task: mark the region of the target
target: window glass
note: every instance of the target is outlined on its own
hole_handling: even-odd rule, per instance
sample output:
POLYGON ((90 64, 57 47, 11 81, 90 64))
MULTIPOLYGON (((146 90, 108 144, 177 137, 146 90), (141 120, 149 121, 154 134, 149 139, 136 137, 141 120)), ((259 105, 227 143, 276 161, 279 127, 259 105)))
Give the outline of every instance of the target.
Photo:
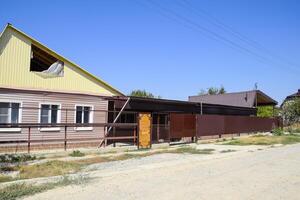
POLYGON ((58 105, 52 105, 51 116, 51 123, 57 123, 58 121, 57 117, 58 115, 58 105))
POLYGON ((91 107, 83 106, 76 106, 76 123, 90 123, 91 119, 90 121, 90 117, 91 107))
POLYGON ((41 123, 49 123, 49 120, 48 122, 49 115, 50 105, 42 105, 41 108, 41 121, 40 119, 41 123))
POLYGON ((89 123, 90 122, 89 119, 90 111, 90 107, 84 107, 84 119, 83 123, 89 123))
POLYGON ((19 121, 19 110, 20 104, 18 103, 12 103, 0 102, 0 123, 18 123, 19 121))
POLYGON ((82 107, 81 106, 77 106, 76 109, 76 123, 82 123, 82 107))
POLYGON ((45 104, 41 105, 41 115, 40 122, 43 123, 58 123, 58 118, 59 106, 57 105, 50 105, 45 104))
POLYGON ((9 123, 9 103, 0 103, 0 123, 9 123))
POLYGON ((11 106, 11 123, 18 123, 19 115, 19 103, 12 103, 11 106))

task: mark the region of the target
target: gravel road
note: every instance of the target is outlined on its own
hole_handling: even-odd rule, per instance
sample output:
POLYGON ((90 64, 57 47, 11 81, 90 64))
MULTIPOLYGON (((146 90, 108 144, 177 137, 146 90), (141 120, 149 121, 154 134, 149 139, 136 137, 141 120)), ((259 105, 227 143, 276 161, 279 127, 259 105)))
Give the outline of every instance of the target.
POLYGON ((34 200, 41 199, 45 200, 56 199, 73 200, 82 199, 96 200, 94 199, 107 199, 111 200, 128 199, 153 199, 157 200, 172 199, 218 199, 226 200, 241 199, 245 200, 249 199, 262 199, 266 200, 271 199, 287 199, 291 200, 300 198, 300 144, 252 151, 245 151, 208 155, 172 154, 160 154, 138 159, 134 159, 118 162, 99 164, 90 166, 92 181, 85 184, 62 187, 32 196, 26 198, 26 200, 34 200))

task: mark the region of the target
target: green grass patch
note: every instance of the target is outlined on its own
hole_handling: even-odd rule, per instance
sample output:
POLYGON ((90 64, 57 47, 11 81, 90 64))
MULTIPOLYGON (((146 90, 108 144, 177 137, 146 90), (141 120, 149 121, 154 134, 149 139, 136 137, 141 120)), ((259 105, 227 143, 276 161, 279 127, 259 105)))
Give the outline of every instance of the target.
POLYGON ((30 161, 38 159, 36 156, 28 154, 3 154, 1 155, 0 156, 0 163, 18 163, 23 162, 30 161))
POLYGON ((84 153, 79 151, 80 150, 74 150, 73 152, 69 154, 69 156, 74 157, 82 157, 86 155, 84 153))
POLYGON ((82 178, 71 180, 67 178, 64 178, 63 180, 56 183, 50 183, 39 185, 31 185, 23 183, 24 184, 16 184, 8 186, 4 188, 0 189, 0 200, 15 200, 22 197, 32 195, 52 189, 53 189, 59 186, 64 186, 74 184, 80 184, 86 182, 87 179, 83 178, 82 178))
POLYGON ((79 171, 81 167, 79 164, 71 162, 60 161, 54 160, 56 161, 49 161, 44 163, 31 165, 21 166, 19 167, 20 173, 20 178, 23 179, 33 178, 40 177, 46 177, 53 176, 62 175, 79 171))
POLYGON ((254 136, 242 138, 240 138, 227 142, 223 143, 223 145, 265 145, 284 144, 292 144, 299 143, 300 141, 300 136, 292 135, 285 135, 281 136, 254 136))

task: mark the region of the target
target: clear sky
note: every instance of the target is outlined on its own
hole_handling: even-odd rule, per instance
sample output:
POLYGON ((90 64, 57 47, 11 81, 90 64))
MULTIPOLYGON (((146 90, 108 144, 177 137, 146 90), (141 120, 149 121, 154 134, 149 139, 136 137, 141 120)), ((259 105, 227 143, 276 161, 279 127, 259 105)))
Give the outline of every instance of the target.
POLYGON ((222 84, 228 92, 251 90, 257 81, 258 88, 280 102, 288 95, 295 92, 300 86, 300 1, 296 0, 170 0, 134 0, 64 1, 2 0, 0 8, 0 25, 3 29, 8 21, 15 26, 57 52, 68 58, 127 94, 134 89, 144 89, 165 98, 186 100, 189 95, 195 95, 202 89, 212 86, 218 87, 222 84), (234 34, 224 30, 234 30, 234 34))

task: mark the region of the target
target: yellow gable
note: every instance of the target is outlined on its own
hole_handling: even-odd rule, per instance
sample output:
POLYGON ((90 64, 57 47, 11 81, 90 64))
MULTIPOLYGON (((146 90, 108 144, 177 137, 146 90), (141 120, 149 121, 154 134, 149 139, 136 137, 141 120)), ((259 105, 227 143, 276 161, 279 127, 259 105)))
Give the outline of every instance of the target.
POLYGON ((123 94, 103 81, 85 71, 75 64, 69 61, 18 30, 9 25, 8 25, 2 34, 0 40, 0 87, 21 88, 27 89, 42 90, 76 93, 78 93, 111 96, 117 95, 121 95, 123 94), (64 75, 60 77, 48 77, 42 76, 38 73, 31 71, 30 72, 31 49, 32 44, 36 46, 42 50, 59 59, 64 62, 64 75))

